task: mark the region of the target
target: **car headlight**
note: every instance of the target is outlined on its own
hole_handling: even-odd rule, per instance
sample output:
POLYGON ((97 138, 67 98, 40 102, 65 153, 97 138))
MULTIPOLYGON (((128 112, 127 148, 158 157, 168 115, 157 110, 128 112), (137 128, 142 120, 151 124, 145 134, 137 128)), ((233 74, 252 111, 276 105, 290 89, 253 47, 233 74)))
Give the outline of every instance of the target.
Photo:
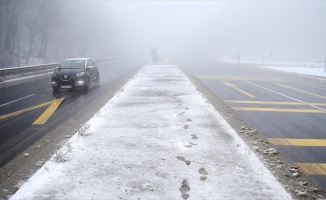
POLYGON ((54 72, 52 76, 55 77, 58 75, 55 73, 54 72))
POLYGON ((76 74, 76 77, 80 77, 84 76, 84 72, 79 72, 81 73, 76 74))

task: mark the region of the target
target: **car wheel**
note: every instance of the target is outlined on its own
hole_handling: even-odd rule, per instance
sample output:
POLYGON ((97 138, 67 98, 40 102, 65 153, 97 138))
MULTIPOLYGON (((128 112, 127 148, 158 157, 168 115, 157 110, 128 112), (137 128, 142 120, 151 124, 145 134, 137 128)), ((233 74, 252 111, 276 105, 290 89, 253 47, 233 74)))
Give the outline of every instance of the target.
POLYGON ((87 78, 85 88, 85 90, 89 90, 90 88, 90 80, 91 79, 87 78))
POLYGON ((100 80, 100 76, 98 72, 96 76, 96 81, 99 82, 100 80))

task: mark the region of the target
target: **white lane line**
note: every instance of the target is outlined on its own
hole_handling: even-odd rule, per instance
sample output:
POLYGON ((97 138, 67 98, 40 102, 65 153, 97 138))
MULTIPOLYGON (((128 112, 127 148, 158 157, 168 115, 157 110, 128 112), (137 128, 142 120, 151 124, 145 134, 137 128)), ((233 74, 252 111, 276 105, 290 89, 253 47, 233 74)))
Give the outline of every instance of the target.
POLYGON ((47 91, 52 90, 52 88, 48 88, 48 89, 45 90, 47 91))
POLYGON ((0 107, 13 103, 27 98, 35 95, 36 94, 32 94, 24 97, 10 102, 0 105, 0 107))
POLYGON ((295 98, 284 94, 273 90, 259 85, 254 83, 240 78, 226 73, 215 69, 214 68, 206 67, 207 68, 212 70, 223 74, 234 78, 250 84, 255 86, 266 90, 277 94, 293 100, 299 102, 303 103, 304 104, 312 107, 323 111, 326 112, 326 109, 321 108, 317 106, 315 106, 311 104, 295 98))

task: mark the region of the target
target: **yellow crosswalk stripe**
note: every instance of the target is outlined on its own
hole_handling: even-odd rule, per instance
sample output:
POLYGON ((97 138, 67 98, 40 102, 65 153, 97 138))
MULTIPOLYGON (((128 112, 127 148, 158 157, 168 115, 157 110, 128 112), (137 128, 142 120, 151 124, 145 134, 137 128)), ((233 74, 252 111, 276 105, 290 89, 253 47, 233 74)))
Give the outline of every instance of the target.
POLYGON ((326 99, 326 97, 324 96, 313 93, 303 90, 292 87, 287 85, 276 83, 278 85, 282 87, 287 88, 301 92, 307 94, 315 96, 321 98, 326 99))
MULTIPOLYGON (((255 101, 239 100, 225 100, 223 101, 227 103, 242 104, 254 104, 271 105, 306 105, 306 104, 299 102, 286 102, 270 101, 255 101)), ((310 103, 311 105, 320 106, 326 106, 326 103, 310 103)))
MULTIPOLYGON (((275 145, 297 146, 301 146, 320 147, 326 147, 326 139, 303 139, 283 138, 268 138, 268 142, 275 145)), ((304 174, 311 175, 326 175, 326 163, 296 163, 296 164, 301 170, 304 174)))
POLYGON ((195 76, 199 79, 212 80, 239 80, 239 79, 243 80, 247 80, 264 81, 268 81, 281 82, 285 82, 286 80, 280 78, 269 76, 237 76, 219 75, 208 75, 198 74, 195 76))
POLYGON ((274 145, 280 145, 297 146, 325 146, 326 148, 326 139, 304 139, 286 138, 268 138, 268 142, 274 145))
POLYGON ((255 96, 239 88, 235 85, 228 82, 223 81, 224 85, 228 87, 230 87, 249 97, 250 97, 254 98, 255 96))
POLYGON ((43 113, 33 124, 35 125, 40 124, 44 124, 52 115, 62 102, 65 99, 63 98, 59 98, 61 99, 57 99, 52 102, 52 103, 44 113, 43 111, 43 113))
POLYGON ((311 175, 326 175, 326 163, 296 163, 296 164, 304 174, 311 175))
POLYGON ((302 113, 326 113, 326 112, 322 110, 312 109, 296 109, 278 108, 267 108, 249 107, 232 107, 233 110, 244 111, 252 111, 269 112, 285 112, 302 113))

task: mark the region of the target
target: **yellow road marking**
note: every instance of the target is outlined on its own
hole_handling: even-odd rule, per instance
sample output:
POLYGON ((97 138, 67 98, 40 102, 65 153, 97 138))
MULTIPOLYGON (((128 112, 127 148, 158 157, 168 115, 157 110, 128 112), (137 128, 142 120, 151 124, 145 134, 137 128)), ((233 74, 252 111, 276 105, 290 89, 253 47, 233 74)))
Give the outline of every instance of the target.
POLYGON ((265 108, 247 107, 232 107, 233 110, 248 111, 254 111, 271 112, 287 112, 304 113, 326 113, 325 111, 314 109, 295 109, 277 108, 265 108))
POLYGON ((296 163, 297 166, 302 170, 304 174, 311 175, 326 175, 326 163, 296 163))
POLYGON ((275 145, 281 145, 298 146, 326 146, 326 139, 302 139, 284 138, 268 138, 268 142, 275 145))
POLYGON ((64 96, 63 98, 57 99, 53 101, 51 105, 50 105, 46 111, 44 111, 42 115, 33 123, 34 125, 39 124, 44 124, 52 115, 58 107, 62 102, 64 100, 64 96))
POLYGON ((270 76, 235 76, 219 75, 204 75, 198 74, 195 76, 199 79, 212 80, 237 80, 241 79, 242 80, 247 80, 264 81, 283 82, 287 81, 286 80, 270 76))
POLYGON ((52 103, 52 101, 44 103, 28 108, 18 111, 4 115, 0 116, 0 120, 3 119, 11 117, 17 115, 22 114, 22 113, 30 111, 41 107, 46 106, 52 103))
POLYGON ((223 81, 223 84, 224 82, 225 86, 230 87, 234 89, 235 89, 243 94, 247 95, 246 96, 254 98, 255 96, 237 87, 236 86, 236 85, 223 81))
POLYGON ((275 83, 278 85, 282 87, 289 88, 297 91, 311 95, 322 98, 326 99, 326 97, 324 96, 323 96, 316 94, 306 91, 294 88, 294 87, 289 86, 281 84, 275 83))
MULTIPOLYGON (((299 102, 285 102, 269 101, 250 101, 234 100, 224 100, 224 102, 229 103, 246 104, 262 104, 279 105, 306 105, 306 104, 299 102)), ((326 106, 326 103, 310 103, 311 105, 320 106, 326 106)))
POLYGON ((248 104, 263 104, 280 105, 304 105, 303 103, 297 102, 281 102, 265 101, 249 101, 233 100, 224 100, 225 102, 230 103, 248 104))

